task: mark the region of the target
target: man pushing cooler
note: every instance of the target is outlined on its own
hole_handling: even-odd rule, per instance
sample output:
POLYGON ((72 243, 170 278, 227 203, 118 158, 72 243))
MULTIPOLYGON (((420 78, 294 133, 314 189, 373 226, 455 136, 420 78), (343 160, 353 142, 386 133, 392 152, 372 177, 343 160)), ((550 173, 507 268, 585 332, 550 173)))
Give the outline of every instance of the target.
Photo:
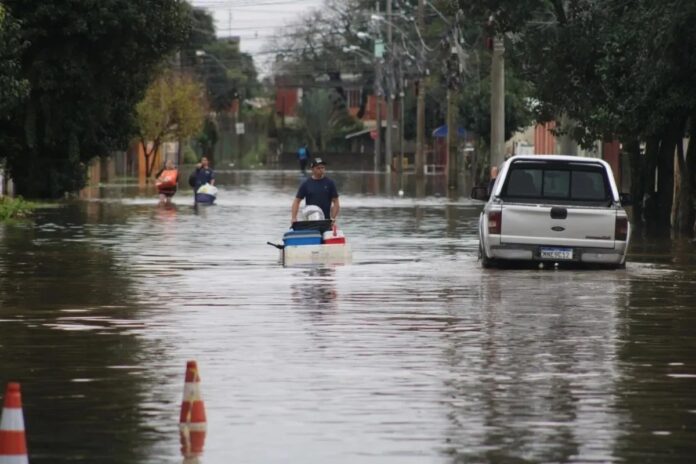
POLYGON ((326 166, 326 162, 320 158, 315 158, 311 163, 312 175, 301 184, 292 205, 291 212, 291 216, 292 223, 297 222, 297 217, 301 200, 305 200, 305 205, 317 205, 323 212, 325 218, 329 218, 333 221, 338 216, 340 209, 338 194, 335 184, 333 180, 325 176, 326 166))

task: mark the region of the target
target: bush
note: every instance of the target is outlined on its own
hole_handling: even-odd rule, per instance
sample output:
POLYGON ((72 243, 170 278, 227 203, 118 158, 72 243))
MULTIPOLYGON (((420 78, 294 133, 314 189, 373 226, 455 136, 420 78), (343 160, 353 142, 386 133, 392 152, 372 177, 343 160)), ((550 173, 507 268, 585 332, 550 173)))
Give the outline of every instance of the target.
POLYGON ((36 208, 36 204, 25 200, 21 197, 14 198, 6 197, 0 197, 0 221, 5 221, 13 219, 24 218, 30 215, 32 211, 36 208))

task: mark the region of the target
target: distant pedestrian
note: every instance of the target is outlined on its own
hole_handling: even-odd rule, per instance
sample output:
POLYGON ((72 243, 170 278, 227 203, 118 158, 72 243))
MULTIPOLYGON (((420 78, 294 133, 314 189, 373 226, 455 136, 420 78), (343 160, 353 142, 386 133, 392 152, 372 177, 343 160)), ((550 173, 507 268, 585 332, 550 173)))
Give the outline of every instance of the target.
POLYGON ((167 160, 164 166, 156 175, 156 186, 158 190, 160 204, 170 204, 172 198, 175 194, 177 190, 178 177, 179 175, 178 170, 176 169, 172 160, 167 160))
POLYGON ((195 171, 191 175, 189 179, 189 183, 194 189, 194 193, 203 185, 207 184, 214 186, 215 182, 214 173, 213 169, 209 167, 209 161, 207 157, 203 156, 200 161, 196 166, 195 171))
POLYGON ((194 194, 194 205, 201 203, 207 203, 211 204, 214 202, 217 190, 214 186, 215 183, 214 172, 210 167, 208 157, 203 156, 197 165, 195 171, 189 176, 189 185, 193 188, 194 194), (206 186, 205 192, 199 192, 203 186, 206 186))
POLYGON ((297 156, 301 173, 305 174, 307 164, 310 158, 310 152, 306 143, 305 143, 297 150, 297 156))

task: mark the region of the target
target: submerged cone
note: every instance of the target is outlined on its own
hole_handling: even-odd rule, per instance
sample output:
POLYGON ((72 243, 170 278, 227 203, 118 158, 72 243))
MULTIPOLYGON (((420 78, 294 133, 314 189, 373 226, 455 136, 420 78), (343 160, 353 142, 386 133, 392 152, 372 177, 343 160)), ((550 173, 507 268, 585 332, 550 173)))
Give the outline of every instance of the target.
POLYGON ((204 404, 200 390, 200 378, 197 366, 196 361, 187 361, 184 392, 181 406, 179 426, 180 427, 181 451, 185 457, 194 457, 202 454, 207 430, 207 424, 204 404))
POLYGON ((28 464, 28 458, 21 399, 20 384, 15 382, 10 382, 7 386, 3 405, 2 416, 0 420, 0 464, 28 464))

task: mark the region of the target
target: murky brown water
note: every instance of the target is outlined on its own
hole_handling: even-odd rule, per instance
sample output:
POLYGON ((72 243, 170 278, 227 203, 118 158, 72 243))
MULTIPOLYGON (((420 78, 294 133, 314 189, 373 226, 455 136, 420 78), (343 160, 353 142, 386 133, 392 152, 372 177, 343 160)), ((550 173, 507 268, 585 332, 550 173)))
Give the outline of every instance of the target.
POLYGON ((636 240, 626 271, 482 270, 477 262, 475 231, 480 205, 465 198, 447 199, 443 179, 431 177, 426 188, 407 184, 405 197, 392 196, 399 182, 365 174, 335 174, 343 197, 341 223, 354 249, 353 266, 287 269, 277 265, 277 251, 264 243, 278 240, 289 223, 289 206, 299 179, 295 173, 244 173, 220 177, 219 205, 193 211, 189 196, 179 193, 175 209, 158 208, 154 199, 117 187, 102 188, 102 198, 41 211, 34 224, 0 225, 0 383, 21 380, 31 463, 182 463, 177 425, 186 360, 198 360, 208 416, 208 433, 202 463, 452 463, 627 462, 684 463, 696 461, 696 258, 693 244, 636 240))

